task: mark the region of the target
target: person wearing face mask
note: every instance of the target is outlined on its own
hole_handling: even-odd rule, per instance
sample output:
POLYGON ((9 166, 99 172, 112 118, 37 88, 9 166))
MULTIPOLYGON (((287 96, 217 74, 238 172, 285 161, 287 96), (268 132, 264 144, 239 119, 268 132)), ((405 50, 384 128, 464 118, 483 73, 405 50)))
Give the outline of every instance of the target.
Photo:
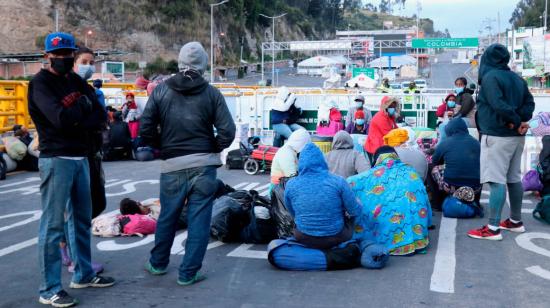
POLYGON ((130 92, 126 94, 126 102, 123 106, 122 112, 124 117, 125 122, 127 122, 129 127, 132 139, 133 140, 137 138, 139 134, 139 129, 140 123, 141 113, 135 101, 135 97, 133 93, 130 92))
POLYGON ((355 122, 355 117, 356 111, 360 110, 364 112, 365 118, 365 124, 368 124, 367 125, 371 122, 372 118, 372 114, 370 110, 365 106, 365 97, 362 95, 357 95, 354 100, 354 104, 348 111, 346 115, 345 122, 346 127, 347 127, 354 124, 355 122))
POLYGON ((437 116, 440 123, 454 116, 454 111, 456 107, 456 98, 455 94, 451 93, 449 94, 448 94, 443 102, 438 108, 436 112, 436 116, 437 116))
POLYGON ((381 85, 378 88, 378 93, 386 93, 384 94, 392 93, 392 89, 390 85, 389 80, 388 78, 384 78, 382 81, 381 85))
POLYGON ((466 121, 468 128, 476 128, 475 115, 477 109, 475 101, 473 97, 474 91, 469 87, 467 87, 467 79, 464 77, 460 77, 455 80, 455 89, 457 109, 454 117, 460 117, 466 121))
POLYGON ((354 123, 352 123, 347 128, 346 126, 346 131, 350 134, 359 134, 366 135, 368 131, 368 124, 366 124, 365 116, 365 112, 361 110, 357 110, 355 113, 354 118, 355 118, 354 123))
POLYGON ((380 107, 380 111, 375 114, 369 126, 368 135, 364 147, 372 164, 372 157, 378 148, 384 145, 383 137, 393 129, 397 128, 396 119, 399 115, 400 106, 400 102, 398 98, 385 96, 382 99, 380 107))
POLYGON ((93 132, 101 128, 106 119, 106 114, 89 85, 77 74, 73 72, 75 45, 73 36, 67 33, 57 32, 45 36, 45 57, 51 65, 47 68, 43 69, 33 77, 28 86, 28 109, 40 137, 39 151, 40 149, 39 165, 41 180, 40 190, 43 215, 41 217, 38 240, 38 251, 41 279, 39 303, 61 307, 69 307, 77 304, 77 300, 64 291, 61 280, 61 256, 59 245, 63 235, 66 235, 75 265, 75 269, 70 288, 109 287, 115 283, 114 279, 97 275, 91 266, 91 220, 92 212, 88 155, 93 132), (67 220, 67 231, 63 230, 67 220))

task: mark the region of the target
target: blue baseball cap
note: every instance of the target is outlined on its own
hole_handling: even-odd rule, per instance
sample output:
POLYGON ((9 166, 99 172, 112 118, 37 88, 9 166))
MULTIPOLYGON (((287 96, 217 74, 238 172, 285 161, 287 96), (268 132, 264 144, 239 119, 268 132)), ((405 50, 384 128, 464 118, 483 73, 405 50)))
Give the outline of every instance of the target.
POLYGON ((77 50, 74 37, 71 34, 62 32, 55 32, 47 35, 45 39, 45 52, 48 53, 58 50, 65 49, 73 50, 77 50))

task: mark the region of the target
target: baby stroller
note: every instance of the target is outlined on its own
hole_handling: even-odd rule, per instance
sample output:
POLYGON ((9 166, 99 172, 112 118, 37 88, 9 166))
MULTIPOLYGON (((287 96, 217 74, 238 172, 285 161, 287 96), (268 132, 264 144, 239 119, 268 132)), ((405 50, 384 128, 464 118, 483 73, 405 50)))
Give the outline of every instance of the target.
POLYGON ((275 155, 278 149, 277 147, 267 146, 263 145, 259 145, 260 139, 257 137, 250 137, 249 140, 249 144, 251 147, 246 148, 246 153, 245 160, 243 168, 246 173, 250 175, 255 175, 261 172, 265 172, 271 169, 272 162, 275 155), (251 138, 256 138, 258 139, 251 140, 251 138))

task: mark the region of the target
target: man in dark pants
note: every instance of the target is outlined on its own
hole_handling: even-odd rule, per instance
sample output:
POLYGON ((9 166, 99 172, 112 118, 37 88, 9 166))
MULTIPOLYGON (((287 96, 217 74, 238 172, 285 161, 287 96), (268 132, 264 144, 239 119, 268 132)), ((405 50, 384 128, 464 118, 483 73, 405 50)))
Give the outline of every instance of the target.
POLYGON ((179 270, 178 284, 184 286, 193 284, 206 278, 199 273, 209 240, 212 205, 218 185, 216 181, 216 169, 222 165, 219 152, 230 146, 234 139, 236 128, 223 96, 217 89, 209 84, 202 76, 207 66, 208 56, 201 44, 197 42, 192 42, 183 46, 180 52, 178 61, 180 72, 155 88, 150 97, 141 119, 140 136, 144 145, 161 149, 161 157, 160 198, 162 209, 157 225, 155 236, 155 246, 152 250, 150 258, 145 267, 152 275, 161 275, 166 273, 176 229, 185 203, 187 207, 188 236, 185 248, 186 252, 179 270), (160 135, 158 130, 160 124, 160 135))
POLYGON ((39 148, 40 152, 39 165, 41 181, 40 190, 43 213, 41 217, 38 240, 38 251, 41 274, 41 281, 39 302, 57 307, 71 307, 79 302, 64 291, 61 282, 61 256, 59 245, 64 234, 67 238, 75 265, 75 269, 70 288, 107 287, 114 285, 114 279, 96 275, 91 266, 91 217, 92 213, 89 170, 87 155, 91 132, 97 129, 105 119, 105 113, 92 91, 85 81, 71 70, 73 66, 75 45, 71 34, 56 32, 48 35, 45 40, 46 59, 50 62, 50 67, 39 72, 29 83, 28 100, 30 116, 35 124, 40 138, 39 148), (67 219, 67 232, 63 230, 67 219))

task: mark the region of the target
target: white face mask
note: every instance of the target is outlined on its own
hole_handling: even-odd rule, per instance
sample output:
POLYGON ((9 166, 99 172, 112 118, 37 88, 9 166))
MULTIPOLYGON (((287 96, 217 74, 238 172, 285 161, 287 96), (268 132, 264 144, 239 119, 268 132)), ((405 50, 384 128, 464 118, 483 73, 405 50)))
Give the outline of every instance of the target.
POLYGON ((93 74, 95 71, 95 66, 89 65, 85 65, 79 64, 78 67, 78 72, 76 72, 82 79, 86 80, 90 79, 93 74))

